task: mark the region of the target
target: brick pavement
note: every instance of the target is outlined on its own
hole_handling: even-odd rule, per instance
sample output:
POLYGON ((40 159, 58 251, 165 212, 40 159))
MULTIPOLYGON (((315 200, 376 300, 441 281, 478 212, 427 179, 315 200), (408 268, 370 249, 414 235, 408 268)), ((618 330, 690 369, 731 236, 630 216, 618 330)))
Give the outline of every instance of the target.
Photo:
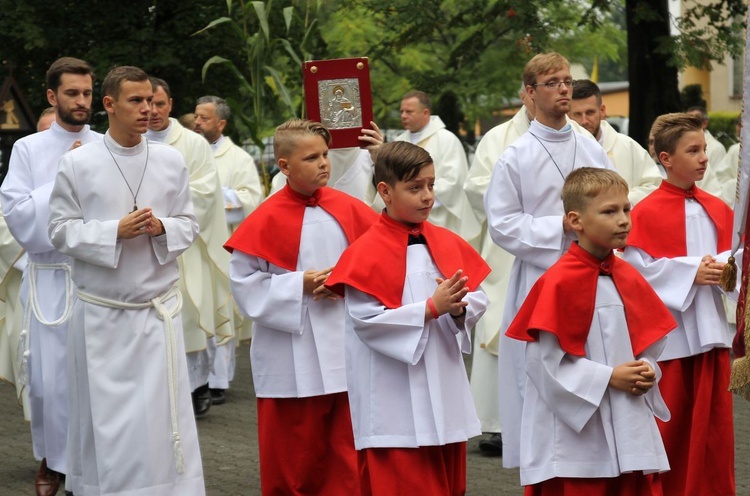
MULTIPOLYGON (((249 365, 249 347, 244 345, 238 349, 237 373, 226 404, 212 407, 208 417, 198 422, 206 485, 208 496, 243 496, 259 494, 258 457, 257 451, 256 412, 249 365)), ((0 381, 0 459, 0 496, 34 496, 33 481, 38 464, 33 458, 28 424, 24 421, 21 408, 16 405, 13 387, 0 381)), ((478 449, 478 437, 468 444, 468 496, 499 496, 522 495, 522 490, 518 484, 518 470, 502 470, 500 459, 483 456, 478 449)), ((735 426, 737 459, 737 495, 750 496, 750 403, 735 397, 735 426)))

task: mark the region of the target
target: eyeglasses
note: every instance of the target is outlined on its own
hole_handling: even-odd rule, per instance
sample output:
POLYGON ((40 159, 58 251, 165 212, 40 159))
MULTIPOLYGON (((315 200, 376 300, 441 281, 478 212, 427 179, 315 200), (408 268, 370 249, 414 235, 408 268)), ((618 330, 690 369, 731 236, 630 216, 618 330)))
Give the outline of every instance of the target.
POLYGON ((538 83, 530 85, 534 87, 543 86, 550 90, 559 90, 563 85, 568 89, 572 88, 576 81, 571 79, 561 80, 563 81, 552 80, 545 83, 538 83))

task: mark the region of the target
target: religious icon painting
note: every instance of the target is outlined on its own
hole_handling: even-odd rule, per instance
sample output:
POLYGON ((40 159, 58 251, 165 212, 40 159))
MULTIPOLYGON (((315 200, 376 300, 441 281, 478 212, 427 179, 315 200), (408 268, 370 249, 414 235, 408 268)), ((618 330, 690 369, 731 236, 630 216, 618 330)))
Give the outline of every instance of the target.
POLYGON ((332 133, 332 148, 367 146, 358 139, 364 126, 369 128, 372 117, 372 104, 368 58, 351 58, 347 59, 322 60, 305 62, 303 70, 304 76, 305 100, 307 119, 323 123, 332 133))

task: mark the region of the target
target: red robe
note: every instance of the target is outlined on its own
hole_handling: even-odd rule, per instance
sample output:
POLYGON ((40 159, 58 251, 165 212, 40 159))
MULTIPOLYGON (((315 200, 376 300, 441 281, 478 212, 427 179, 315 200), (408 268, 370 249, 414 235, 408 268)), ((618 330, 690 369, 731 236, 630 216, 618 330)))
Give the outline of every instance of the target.
POLYGON ((613 253, 603 260, 596 258, 575 243, 570 246, 569 251, 544 274, 533 287, 506 333, 509 337, 525 341, 538 340, 538 331, 546 331, 555 334, 564 352, 577 356, 585 356, 585 346, 593 317, 598 279, 600 274, 610 275, 623 301, 634 356, 638 356, 647 348, 669 333, 677 325, 671 314, 645 279, 629 264, 615 257, 613 253))
MULTIPOLYGON (((717 495, 734 494, 735 488, 734 459, 734 440, 732 395, 728 390, 730 370, 729 349, 716 348, 694 356, 660 362, 661 373, 660 390, 672 416, 668 423, 657 420, 672 469, 661 475, 664 496, 685 496, 695 494, 717 495)), ((655 258, 671 258, 687 255, 685 208, 685 198, 694 198, 705 210, 716 228, 717 242, 716 253, 731 249, 733 212, 724 202, 694 186, 687 191, 663 181, 660 188, 640 202, 632 211, 632 229, 626 245, 637 247, 655 258)))
POLYGON ((409 235, 421 235, 425 237, 427 247, 438 268, 445 278, 450 278, 459 269, 463 269, 463 275, 468 277, 467 286, 470 292, 475 290, 492 270, 474 248, 456 234, 444 228, 425 222, 411 228, 390 218, 384 211, 378 222, 345 251, 327 281, 325 286, 343 297, 345 285, 349 285, 376 298, 387 308, 397 308, 401 306, 403 292, 406 276, 406 253, 409 235))

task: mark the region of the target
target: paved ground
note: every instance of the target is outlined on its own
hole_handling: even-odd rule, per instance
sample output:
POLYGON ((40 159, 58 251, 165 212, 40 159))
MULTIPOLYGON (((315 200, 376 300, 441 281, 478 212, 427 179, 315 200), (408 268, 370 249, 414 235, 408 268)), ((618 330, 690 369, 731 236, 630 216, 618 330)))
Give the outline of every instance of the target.
MULTIPOLYGON (((259 495, 259 486, 255 403, 251 382, 248 345, 238 348, 237 374, 226 404, 213 407, 207 418, 198 422, 207 491, 208 496, 259 495)), ((33 495, 33 482, 38 463, 33 459, 29 428, 23 419, 22 410, 15 403, 15 393, 12 386, 0 381, 0 484, 0 496, 33 495)), ((473 496, 522 495, 517 470, 502 470, 500 459, 483 456, 477 447, 478 437, 468 443, 468 494, 473 496)), ((737 463, 737 494, 741 496, 750 496, 750 403, 735 397, 735 420, 737 463)))

